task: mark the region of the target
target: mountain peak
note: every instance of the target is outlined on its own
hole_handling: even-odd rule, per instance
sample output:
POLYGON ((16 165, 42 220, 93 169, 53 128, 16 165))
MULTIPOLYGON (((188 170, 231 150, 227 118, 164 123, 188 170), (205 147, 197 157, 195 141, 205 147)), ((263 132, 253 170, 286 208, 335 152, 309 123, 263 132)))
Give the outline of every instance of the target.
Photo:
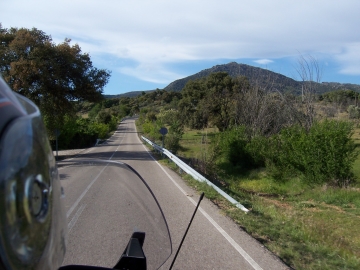
POLYGON ((270 86, 280 91, 287 90, 294 90, 298 91, 301 87, 300 83, 292 79, 278 73, 273 72, 266 69, 255 67, 245 64, 240 64, 235 62, 231 62, 227 64, 217 65, 207 69, 205 69, 193 75, 177 80, 171 83, 163 89, 170 91, 181 91, 184 87, 188 81, 200 79, 208 76, 212 73, 219 72, 227 72, 229 76, 234 77, 242 76, 246 76, 249 80, 251 84, 258 84, 262 86, 270 86))

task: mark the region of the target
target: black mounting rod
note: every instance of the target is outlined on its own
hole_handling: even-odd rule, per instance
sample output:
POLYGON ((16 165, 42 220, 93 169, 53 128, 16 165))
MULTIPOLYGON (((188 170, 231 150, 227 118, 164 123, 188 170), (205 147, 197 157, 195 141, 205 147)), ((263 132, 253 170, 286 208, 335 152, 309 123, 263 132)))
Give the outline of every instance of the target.
POLYGON ((194 217, 200 204, 200 203, 204 196, 204 192, 203 192, 200 197, 196 207, 189 223, 185 233, 182 239, 177 251, 170 267, 169 270, 171 270, 177 257, 183 243, 187 234, 194 217))

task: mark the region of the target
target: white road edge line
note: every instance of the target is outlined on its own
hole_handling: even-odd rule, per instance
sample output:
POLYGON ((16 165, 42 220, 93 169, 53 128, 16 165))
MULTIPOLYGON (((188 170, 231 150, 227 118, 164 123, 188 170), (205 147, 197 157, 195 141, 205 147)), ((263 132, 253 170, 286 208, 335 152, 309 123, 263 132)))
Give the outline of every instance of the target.
MULTIPOLYGON (((212 219, 200 206, 199 209, 200 211, 204 216, 223 236, 238 252, 254 269, 259 270, 263 270, 246 252, 246 251, 241 248, 232 237, 228 235, 225 230, 212 219)), ((154 158, 145 146, 143 143, 143 146, 152 159, 153 159, 169 178, 182 193, 196 206, 197 204, 193 199, 188 196, 187 195, 187 194, 176 182, 154 158)))

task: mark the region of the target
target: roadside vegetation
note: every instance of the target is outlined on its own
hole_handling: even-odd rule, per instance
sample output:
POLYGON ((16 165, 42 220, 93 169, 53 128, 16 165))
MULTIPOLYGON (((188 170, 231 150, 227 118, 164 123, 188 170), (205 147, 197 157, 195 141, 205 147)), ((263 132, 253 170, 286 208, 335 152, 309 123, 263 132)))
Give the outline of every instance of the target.
MULTIPOLYGON (((303 180, 300 175, 289 176, 286 181, 279 181, 275 178, 263 167, 239 172, 237 168, 221 163, 221 170, 218 174, 216 183, 231 196, 248 208, 251 212, 245 213, 232 205, 209 186, 193 179, 188 175, 182 174, 183 178, 194 188, 202 192, 217 205, 243 229, 277 255, 288 265, 295 269, 358 269, 360 265, 360 227, 360 183, 355 181, 345 187, 341 187, 335 182, 324 184, 309 183, 303 180)), ((202 141, 203 134, 192 131, 184 134, 184 139, 179 142, 183 146, 184 152, 179 152, 184 156, 193 156, 195 152, 199 158, 203 157, 206 147, 202 141)), ((360 156, 357 156, 351 170, 353 174, 353 179, 360 179, 360 156)), ((180 174, 178 168, 168 159, 158 156, 159 160, 164 164, 172 168, 180 174)), ((360 141, 360 128, 356 128, 352 137, 356 143, 360 141)), ((208 134, 208 138, 216 138, 216 134, 208 134)), ((193 160, 186 158, 193 165, 197 165, 193 160)), ((207 146, 211 148, 211 143, 207 146)))
POLYGON ((77 113, 71 116, 67 115, 65 116, 61 132, 58 138, 59 148, 62 149, 70 149, 83 148, 93 146, 98 139, 102 140, 108 138, 113 131, 115 131, 121 119, 130 114, 130 108, 128 105, 129 99, 125 99, 120 102, 118 99, 106 99, 108 100, 103 100, 97 103, 83 102, 75 104, 77 113))
MULTIPOLYGON (((340 187, 336 184, 309 184, 305 182, 298 176, 288 177, 287 181, 278 181, 264 168, 256 168, 242 173, 231 167, 225 171, 223 166, 218 176, 217 184, 230 195, 250 210, 247 214, 233 206, 210 187, 193 179, 187 175, 181 175, 195 189, 205 192, 206 196, 216 204, 241 227, 278 256, 287 264, 296 269, 358 269, 360 264, 359 258, 360 252, 360 225, 360 184, 355 181, 346 187, 340 187)), ((201 141, 202 135, 191 131, 189 136, 184 135, 185 139, 180 142, 186 151, 182 153, 184 157, 188 153, 193 154, 192 148, 202 144, 201 141)), ((352 169, 354 179, 360 179, 360 156, 358 156, 353 165, 352 169)), ((360 128, 356 128, 352 137, 356 142, 360 141, 360 128)), ((178 171, 175 165, 166 158, 160 161, 178 171)), ((196 151, 199 158, 205 154, 196 151)), ((215 134, 207 137, 214 138, 215 134)))
MULTIPOLYGON (((232 79, 225 74, 218 73, 201 80, 189 82, 182 91, 182 97, 170 113, 176 117, 162 117, 167 114, 163 109, 142 111, 137 124, 141 133, 161 145, 161 136, 158 131, 163 126, 168 127, 170 132, 174 119, 182 124, 182 129, 177 128, 179 141, 173 151, 250 210, 247 214, 231 205, 207 185, 196 181, 187 175, 183 175, 184 179, 197 190, 202 191, 242 228, 276 254, 289 266, 296 269, 358 269, 360 265, 360 183, 360 158, 359 153, 360 139, 359 116, 357 112, 358 93, 348 90, 340 90, 318 95, 310 82, 304 80, 303 96, 279 93, 270 88, 266 89, 248 84, 246 78, 232 79)), ((159 156, 160 161, 177 171, 176 166, 169 161, 159 156)), ((165 147, 170 149, 165 138, 165 147)))

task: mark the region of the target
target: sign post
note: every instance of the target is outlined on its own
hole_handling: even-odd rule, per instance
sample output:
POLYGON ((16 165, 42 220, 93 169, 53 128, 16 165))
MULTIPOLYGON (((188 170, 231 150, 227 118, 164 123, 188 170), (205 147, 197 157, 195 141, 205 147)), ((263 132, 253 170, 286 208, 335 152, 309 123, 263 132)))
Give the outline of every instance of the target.
POLYGON ((168 132, 167 128, 163 127, 159 130, 160 134, 162 134, 162 148, 164 148, 164 138, 165 136, 168 132))
POLYGON ((56 129, 54 131, 56 138, 56 159, 58 156, 58 137, 60 134, 61 133, 60 130, 56 129))

